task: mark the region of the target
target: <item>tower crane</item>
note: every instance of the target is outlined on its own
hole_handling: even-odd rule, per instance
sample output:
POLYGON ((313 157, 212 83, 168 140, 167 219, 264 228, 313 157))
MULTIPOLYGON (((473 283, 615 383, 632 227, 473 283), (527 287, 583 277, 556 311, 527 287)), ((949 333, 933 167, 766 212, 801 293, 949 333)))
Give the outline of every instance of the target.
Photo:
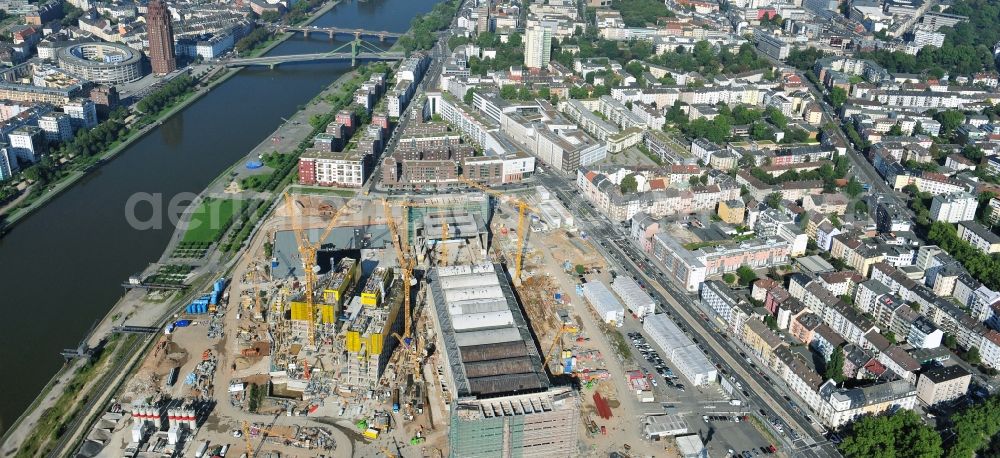
POLYGON ((447 242, 449 235, 449 227, 448 223, 446 219, 442 219, 442 234, 440 242, 441 244, 441 264, 447 267, 448 263, 448 255, 447 242))
MULTIPOLYGON (((404 287, 404 331, 402 336, 396 333, 392 333, 403 345, 407 349, 410 364, 412 365, 413 375, 417 375, 419 370, 412 330, 413 322, 411 296, 411 289, 416 283, 413 277, 413 269, 416 263, 416 257, 409 242, 409 208, 413 207, 436 208, 446 208, 456 203, 414 202, 409 200, 397 202, 402 211, 401 219, 403 229, 401 233, 396 219, 392 216, 392 207, 388 199, 383 199, 383 204, 385 217, 402 275, 404 287)), ((445 236, 441 242, 445 241, 448 230, 447 219, 443 220, 445 236)))
MULTIPOLYGON (((251 425, 249 421, 244 420, 241 425, 243 439, 244 439, 246 450, 246 457, 251 458, 257 453, 253 445, 251 434, 251 425)), ((287 441, 291 441, 294 439, 286 435, 275 432, 263 427, 257 427, 258 430, 261 436, 261 445, 268 436, 274 436, 279 437, 287 441)))
MULTIPOLYGON (((412 343, 411 330, 411 313, 410 294, 412 270, 415 263, 414 258, 410 252, 409 247, 400 237, 400 233, 395 220, 392 215, 392 209, 390 203, 387 199, 383 199, 383 205, 387 224, 389 228, 392 242, 402 274, 404 298, 403 304, 404 314, 404 332, 402 336, 395 335, 405 347, 410 348, 412 343)), ((406 221, 405 213, 407 212, 404 206, 404 221, 406 221)))
POLYGON ((538 214, 540 212, 525 201, 497 190, 492 189, 475 181, 468 178, 463 175, 459 175, 459 179, 464 183, 483 192, 498 198, 504 200, 518 208, 518 240, 515 264, 514 281, 519 285, 521 276, 524 248, 524 244, 526 237, 526 212, 530 212, 538 214))
POLYGON ((316 310, 314 300, 314 290, 316 282, 316 275, 319 269, 316 258, 319 248, 332 231, 340 217, 344 215, 349 206, 350 202, 340 207, 332 216, 315 243, 310 241, 308 236, 302 226, 301 222, 294 217, 294 206, 292 197, 286 191, 284 195, 286 202, 288 214, 291 221, 303 267, 303 272, 305 279, 305 301, 309 312, 307 340, 310 346, 315 346, 315 330, 316 310))
POLYGON ((251 272, 251 281, 253 282, 254 286, 253 292, 254 296, 254 318, 258 319, 262 319, 263 315, 260 293, 259 283, 258 272, 256 264, 251 272))

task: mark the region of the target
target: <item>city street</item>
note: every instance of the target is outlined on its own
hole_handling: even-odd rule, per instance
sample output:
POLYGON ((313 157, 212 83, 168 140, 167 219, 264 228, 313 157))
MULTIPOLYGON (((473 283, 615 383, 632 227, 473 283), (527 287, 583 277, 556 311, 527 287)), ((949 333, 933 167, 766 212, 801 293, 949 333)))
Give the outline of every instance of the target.
POLYGON ((560 199, 575 214, 578 224, 588 235, 604 242, 598 249, 622 268, 622 274, 630 275, 655 288, 646 291, 658 302, 658 312, 669 313, 683 329, 688 328, 693 332, 709 358, 727 368, 735 380, 747 388, 749 395, 748 404, 755 411, 764 411, 766 418, 780 418, 801 435, 794 441, 772 429, 771 433, 783 441, 783 448, 793 456, 824 457, 840 456, 835 447, 813 428, 808 419, 791 411, 774 384, 767 384, 766 389, 754 370, 748 367, 736 349, 722 343, 715 331, 711 331, 696 317, 700 311, 691 297, 678 289, 673 283, 638 266, 636 260, 643 258, 616 226, 604 217, 597 214, 577 191, 571 181, 550 171, 536 174, 536 178, 560 199))

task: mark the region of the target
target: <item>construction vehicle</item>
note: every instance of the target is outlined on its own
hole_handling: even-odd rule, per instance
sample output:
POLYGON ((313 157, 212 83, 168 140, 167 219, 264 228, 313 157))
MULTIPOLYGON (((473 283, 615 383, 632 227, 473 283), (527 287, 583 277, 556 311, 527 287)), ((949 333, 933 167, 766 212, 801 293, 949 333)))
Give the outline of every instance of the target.
POLYGON ((466 177, 463 175, 459 175, 459 179, 464 183, 474 188, 505 201, 518 208, 518 239, 513 280, 519 286, 523 263, 524 245, 527 236, 526 217, 528 211, 539 215, 540 212, 525 201, 496 190, 492 189, 466 177))
POLYGON ((288 216, 291 220, 298 248, 303 265, 303 274, 305 278, 305 301, 309 312, 307 340, 311 347, 315 347, 315 333, 316 309, 314 301, 314 290, 316 282, 316 278, 319 268, 316 262, 316 255, 324 240, 330 235, 340 216, 344 215, 349 206, 346 204, 338 209, 332 216, 316 242, 311 242, 301 224, 294 216, 294 209, 293 200, 287 191, 284 195, 286 201, 288 216))
POLYGON ((564 333, 569 332, 569 327, 564 325, 559 327, 553 340, 545 355, 545 358, 543 362, 543 368, 547 368, 550 360, 557 345, 561 343, 561 339, 564 333))

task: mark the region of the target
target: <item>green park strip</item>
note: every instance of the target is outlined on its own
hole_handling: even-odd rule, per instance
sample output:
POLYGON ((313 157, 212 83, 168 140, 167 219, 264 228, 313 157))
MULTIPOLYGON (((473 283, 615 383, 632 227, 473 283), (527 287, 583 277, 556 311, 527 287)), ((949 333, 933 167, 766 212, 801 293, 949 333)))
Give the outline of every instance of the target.
POLYGON ((216 199, 208 198, 203 201, 193 213, 183 238, 183 242, 214 242, 221 236, 230 225, 236 211, 237 201, 230 199, 216 199))

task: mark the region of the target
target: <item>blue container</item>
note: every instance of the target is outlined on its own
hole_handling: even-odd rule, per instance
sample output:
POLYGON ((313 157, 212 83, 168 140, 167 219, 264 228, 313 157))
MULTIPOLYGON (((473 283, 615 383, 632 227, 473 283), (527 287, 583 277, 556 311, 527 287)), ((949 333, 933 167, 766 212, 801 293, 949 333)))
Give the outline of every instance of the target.
POLYGON ((173 324, 177 327, 186 327, 190 325, 191 321, 189 320, 178 320, 173 324))
POLYGON ((562 297, 562 294, 557 292, 558 293, 555 293, 554 297, 556 301, 561 301, 562 297))

